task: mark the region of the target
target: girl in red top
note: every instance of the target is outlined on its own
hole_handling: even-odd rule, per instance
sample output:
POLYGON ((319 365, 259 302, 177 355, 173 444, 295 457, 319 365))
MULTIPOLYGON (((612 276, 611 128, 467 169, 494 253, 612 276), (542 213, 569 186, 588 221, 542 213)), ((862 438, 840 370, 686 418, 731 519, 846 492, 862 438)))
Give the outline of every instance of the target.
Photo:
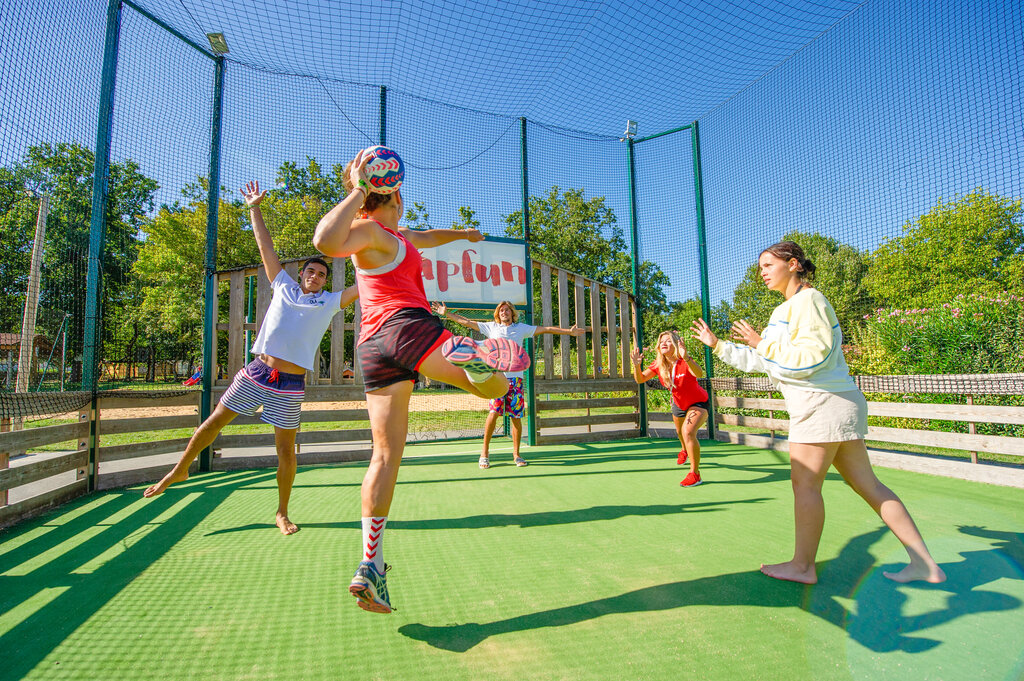
POLYGON ((363 557, 348 589, 365 611, 389 613, 393 610, 387 591, 382 550, 383 535, 407 435, 409 402, 418 373, 489 400, 505 395, 509 383, 500 371, 516 371, 529 367, 529 358, 520 346, 509 341, 487 340, 478 345, 469 338, 452 336, 431 312, 423 289, 420 248, 436 247, 463 238, 475 243, 485 238, 479 231, 444 229, 415 231, 397 227, 404 210, 400 190, 385 194, 370 191, 365 171, 369 158, 361 151, 345 170, 346 197, 320 220, 312 240, 316 248, 328 256, 352 258, 361 302, 360 336, 357 346, 373 440, 373 454, 362 484, 363 557))
POLYGON ((696 381, 705 374, 688 353, 685 346, 674 332, 666 331, 658 335, 657 358, 647 368, 643 370, 641 350, 634 348, 631 354, 634 380, 639 384, 658 376, 662 385, 671 390, 671 409, 674 425, 682 447, 677 459, 679 465, 690 462, 690 472, 680 484, 686 488, 702 484, 699 472, 700 446, 696 436, 699 429, 707 420, 709 409, 708 394, 696 381))

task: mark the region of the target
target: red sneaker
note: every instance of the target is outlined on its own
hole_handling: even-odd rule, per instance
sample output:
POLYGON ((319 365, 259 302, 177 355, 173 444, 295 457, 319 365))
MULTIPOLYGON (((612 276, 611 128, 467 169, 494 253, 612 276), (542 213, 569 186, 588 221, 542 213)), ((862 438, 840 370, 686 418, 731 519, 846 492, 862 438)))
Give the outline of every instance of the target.
POLYGON ((681 486, 686 487, 691 487, 699 485, 703 483, 699 474, 691 471, 686 477, 680 484, 681 486))
POLYGON ((685 449, 681 449, 677 457, 677 465, 681 465, 685 464, 688 460, 688 454, 685 449))

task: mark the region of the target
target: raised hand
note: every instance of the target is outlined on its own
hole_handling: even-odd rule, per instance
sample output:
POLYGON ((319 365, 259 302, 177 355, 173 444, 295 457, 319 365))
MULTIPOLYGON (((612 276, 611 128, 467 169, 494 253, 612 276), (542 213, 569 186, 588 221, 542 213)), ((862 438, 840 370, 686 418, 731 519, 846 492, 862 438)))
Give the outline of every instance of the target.
POLYGON ((634 365, 639 366, 643 365, 642 364, 643 353, 642 349, 634 347, 631 351, 630 356, 632 361, 634 365))
POLYGON ((732 328, 732 335, 735 340, 741 341, 754 348, 759 344, 762 338, 752 326, 746 320, 742 319, 733 323, 732 328))
POLYGON ((447 311, 446 305, 442 302, 431 302, 431 308, 432 312, 442 317, 442 318, 446 317, 447 311))
POLYGON ((258 206, 267 194, 267 190, 260 190, 258 181, 250 181, 240 191, 244 198, 247 207, 252 208, 258 206))
POLYGON ((360 150, 357 154, 353 161, 349 171, 349 178, 353 186, 353 190, 360 189, 367 195, 372 190, 366 176, 365 169, 370 159, 369 155, 365 155, 365 150, 360 150))
POLYGON ((693 323, 691 327, 692 337, 707 346, 713 348, 716 346, 719 340, 704 320, 698 317, 693 323))

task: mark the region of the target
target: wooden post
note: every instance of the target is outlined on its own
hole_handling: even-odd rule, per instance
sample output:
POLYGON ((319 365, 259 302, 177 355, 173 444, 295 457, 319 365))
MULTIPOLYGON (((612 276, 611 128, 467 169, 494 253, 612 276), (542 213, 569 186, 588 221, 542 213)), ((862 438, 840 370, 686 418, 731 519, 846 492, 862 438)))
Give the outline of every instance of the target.
MULTIPOLYGON (((85 423, 89 421, 91 411, 87 408, 78 412, 78 417, 79 423, 85 423)), ((77 442, 77 449, 80 451, 85 450, 89 448, 89 437, 87 434, 84 438, 80 438, 77 442)), ((87 477, 88 473, 88 468, 78 468, 76 472, 76 480, 81 480, 87 477)))
POLYGON ((39 204, 27 286, 21 333, 18 369, 16 377, 16 392, 28 392, 32 371, 35 352, 35 334, 39 297, 39 291, 46 222, 49 209, 49 196, 39 196, 39 204))
MULTIPOLYGON (((971 457, 971 462, 977 464, 978 462, 978 451, 970 451, 969 453, 971 457)), ((975 422, 971 421, 972 422, 968 422, 968 426, 969 434, 976 434, 976 429, 975 422)), ((968 405, 973 405, 973 395, 969 394, 965 397, 968 405)))
MULTIPOLYGON (((9 468, 9 461, 10 457, 9 452, 0 452, 0 470, 9 468)), ((8 417, 3 417, 0 421, 0 432, 11 432, 11 419, 8 417)), ((0 490, 0 506, 4 506, 8 504, 8 490, 0 490)))
POLYGON ((609 376, 613 378, 618 376, 618 353, 616 333, 615 294, 613 289, 609 287, 605 287, 604 291, 605 297, 605 310, 606 314, 608 362, 609 376))
POLYGON ((233 378, 238 371, 244 366, 244 338, 245 308, 245 273, 241 270, 229 273, 229 308, 227 374, 233 378))
MULTIPOLYGON (((333 317, 331 322, 330 385, 342 385, 345 360, 345 322, 346 310, 342 310, 333 317)), ((345 272, 346 258, 333 258, 332 265, 332 291, 340 291, 345 289, 345 272)))
MULTIPOLYGON (((541 297, 542 311, 542 326, 553 326, 553 316, 551 294, 551 267, 545 263, 540 263, 540 270, 541 285, 542 293, 541 297)), ((553 339, 551 334, 545 334, 543 337, 544 379, 553 379, 553 339)))
POLYGON ((631 324, 629 320, 629 304, 628 295, 624 292, 620 292, 618 297, 619 301, 618 311, 619 317, 619 328, 621 347, 621 356, 622 376, 625 378, 631 378, 630 339, 631 324))
POLYGON ((586 330, 587 328, 585 316, 584 279, 577 274, 574 278, 574 287, 575 291, 574 300, 574 312, 575 322, 578 327, 585 330, 585 333, 577 339, 577 377, 584 380, 587 376, 586 351, 586 330))
MULTIPOLYGON (((568 301, 568 281, 567 272, 563 269, 558 269, 557 284, 559 315, 559 326, 567 329, 573 325, 569 322, 568 301)), ((570 344, 572 338, 567 335, 560 335, 561 371, 561 378, 568 379, 571 373, 570 344)))
POLYGON ((594 374, 595 378, 599 378, 603 372, 603 350, 601 338, 602 328, 600 302, 600 285, 595 281, 589 281, 592 335, 592 349, 594 360, 594 374))

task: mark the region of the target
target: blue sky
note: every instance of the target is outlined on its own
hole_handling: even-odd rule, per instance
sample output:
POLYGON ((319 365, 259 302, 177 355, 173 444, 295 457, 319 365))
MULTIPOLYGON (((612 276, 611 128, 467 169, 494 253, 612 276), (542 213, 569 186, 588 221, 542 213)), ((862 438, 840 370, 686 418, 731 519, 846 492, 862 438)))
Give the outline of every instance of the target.
MULTIPOLYGON (((222 184, 233 189, 251 177, 270 184, 280 162, 314 156, 324 165, 345 161, 359 148, 376 141, 378 84, 389 86, 388 140, 408 164, 405 203, 426 202, 435 227, 448 225, 462 204, 475 208, 486 232, 501 234, 500 216, 519 209, 519 115, 529 118, 530 192, 543 194, 549 186, 582 187, 591 196, 604 196, 625 230, 629 224, 626 148, 618 139, 628 117, 638 121, 640 137, 700 120, 713 303, 727 297, 759 250, 791 229, 820 231, 869 250, 938 201, 980 186, 1005 196, 1022 197, 1020 139, 1024 138, 1020 66, 1024 35, 1021 3, 1010 0, 820 2, 472 2, 376 0, 358 3, 144 1, 140 3, 201 45, 206 31, 224 31, 231 49, 227 69, 222 184)), ((1 163, 11 163, 33 142, 70 140, 94 145, 105 5, 97 0, 13 0, 0 7, 1 163)), ((134 158, 161 184, 159 202, 174 201, 183 185, 206 171, 213 71, 210 60, 125 8, 115 112, 114 159, 134 158)), ((689 133, 684 132, 637 145, 642 258, 655 261, 671 278, 670 300, 684 300, 699 291, 689 133)))

